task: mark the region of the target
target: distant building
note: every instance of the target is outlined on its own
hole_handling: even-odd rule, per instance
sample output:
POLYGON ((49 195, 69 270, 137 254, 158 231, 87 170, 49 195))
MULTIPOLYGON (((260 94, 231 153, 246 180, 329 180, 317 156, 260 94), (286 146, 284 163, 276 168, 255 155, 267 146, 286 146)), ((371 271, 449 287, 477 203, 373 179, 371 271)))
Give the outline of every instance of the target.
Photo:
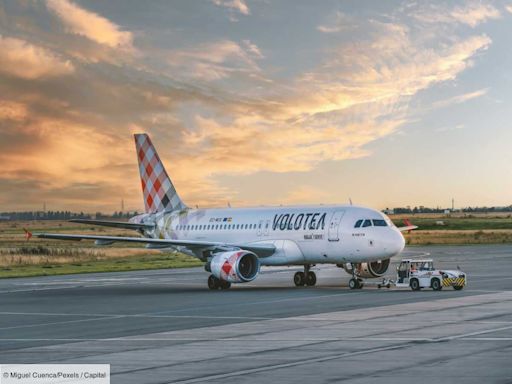
POLYGON ((10 220, 10 216, 4 216, 0 215, 0 221, 6 221, 10 220))

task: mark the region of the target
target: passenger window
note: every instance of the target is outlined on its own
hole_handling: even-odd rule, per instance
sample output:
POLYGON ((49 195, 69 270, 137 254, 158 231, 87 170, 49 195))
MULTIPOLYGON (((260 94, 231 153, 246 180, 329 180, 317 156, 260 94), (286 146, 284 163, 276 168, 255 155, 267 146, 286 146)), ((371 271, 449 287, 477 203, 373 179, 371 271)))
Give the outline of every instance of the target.
POLYGON ((371 221, 372 220, 367 220, 369 219, 365 220, 364 219, 364 223, 363 221, 362 227, 368 227, 372 226, 371 221))
POLYGON ((355 224, 354 228, 359 228, 361 225, 363 221, 362 219, 360 220, 358 220, 355 224))
POLYGON ((245 229, 248 229, 248 225, 246 223, 245 225, 245 229))
POLYGON ((372 220, 374 226, 378 226, 383 227, 387 226, 387 224, 385 220, 372 220))

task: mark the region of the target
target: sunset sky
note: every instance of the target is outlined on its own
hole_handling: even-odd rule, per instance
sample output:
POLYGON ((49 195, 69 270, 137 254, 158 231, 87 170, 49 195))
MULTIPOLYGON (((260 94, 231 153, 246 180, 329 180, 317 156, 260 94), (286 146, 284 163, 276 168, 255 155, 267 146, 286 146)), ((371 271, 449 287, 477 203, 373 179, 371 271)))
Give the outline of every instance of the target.
POLYGON ((44 202, 50 210, 118 211, 123 198, 126 209, 142 211, 143 204, 132 133, 149 132, 181 197, 189 206, 248 206, 311 203, 356 203, 378 208, 412 205, 449 206, 453 196, 457 205, 512 205, 512 1, 409 2, 403 1, 298 1, 250 0, 138 1, 0 0, 0 211, 41 210, 44 202))

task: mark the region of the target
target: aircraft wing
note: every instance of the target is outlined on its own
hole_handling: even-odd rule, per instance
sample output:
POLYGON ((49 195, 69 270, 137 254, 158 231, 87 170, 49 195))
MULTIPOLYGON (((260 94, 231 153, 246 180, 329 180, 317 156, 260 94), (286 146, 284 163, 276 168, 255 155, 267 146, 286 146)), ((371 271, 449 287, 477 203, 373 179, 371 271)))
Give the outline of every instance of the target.
POLYGON ((152 224, 144 224, 125 222, 111 221, 103 220, 81 219, 72 219, 68 222, 96 225, 103 226, 120 228, 136 230, 151 229, 155 226, 152 224))
POLYGON ((191 249, 217 249, 221 250, 238 249, 242 249, 253 252, 260 257, 266 257, 272 255, 275 251, 275 246, 272 244, 236 244, 217 242, 189 240, 158 239, 139 237, 100 236, 91 235, 59 234, 35 233, 32 235, 39 238, 65 240, 73 240, 77 241, 84 240, 96 240, 100 244, 110 244, 114 242, 122 242, 141 243, 162 246, 182 246, 191 249))

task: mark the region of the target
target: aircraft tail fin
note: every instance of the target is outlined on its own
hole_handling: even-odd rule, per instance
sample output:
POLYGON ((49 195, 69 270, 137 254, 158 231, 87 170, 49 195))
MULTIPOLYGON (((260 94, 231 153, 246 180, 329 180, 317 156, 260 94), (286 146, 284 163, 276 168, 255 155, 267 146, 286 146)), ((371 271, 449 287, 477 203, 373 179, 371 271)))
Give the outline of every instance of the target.
POLYGON ((163 164, 160 159, 156 150, 147 134, 134 134, 138 161, 146 213, 151 213, 163 211, 168 211, 181 210, 187 208, 178 195, 174 186, 165 169, 163 164))

